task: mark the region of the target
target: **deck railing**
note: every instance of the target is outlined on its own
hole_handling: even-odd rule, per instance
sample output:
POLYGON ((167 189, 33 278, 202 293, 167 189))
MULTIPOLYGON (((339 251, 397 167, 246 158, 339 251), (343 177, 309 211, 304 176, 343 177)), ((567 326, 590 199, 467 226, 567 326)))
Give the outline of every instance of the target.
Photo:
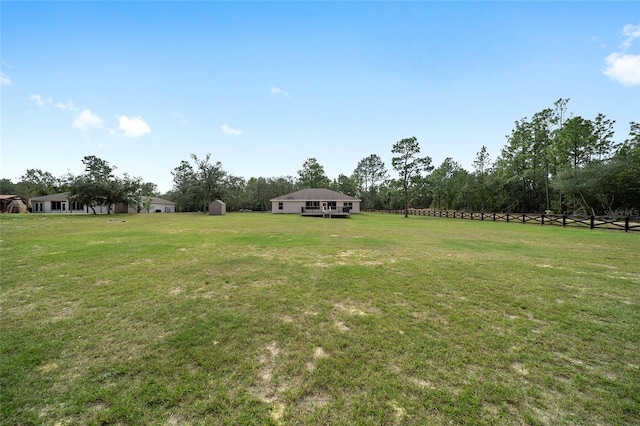
POLYGON ((325 209, 320 208, 316 209, 310 209, 302 207, 302 213, 316 214, 329 213, 349 213, 351 208, 347 207, 332 207, 325 209))

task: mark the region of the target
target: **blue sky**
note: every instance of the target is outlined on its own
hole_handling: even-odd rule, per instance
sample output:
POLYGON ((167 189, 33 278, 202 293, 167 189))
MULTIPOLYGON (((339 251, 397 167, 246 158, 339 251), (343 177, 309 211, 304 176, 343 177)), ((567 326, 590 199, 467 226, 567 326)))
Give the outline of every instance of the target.
POLYGON ((599 112, 616 121, 616 141, 627 138, 630 121, 640 121, 640 4, 636 2, 108 2, 0 2, 1 33, 1 177, 17 181, 27 168, 38 168, 57 175, 82 173, 82 157, 94 154, 117 167, 116 173, 137 176, 157 184, 161 192, 172 189, 171 170, 193 153, 201 157, 208 153, 229 172, 242 178, 295 175, 307 158, 315 157, 331 178, 351 173, 361 159, 377 153, 391 171, 391 146, 400 139, 415 136, 436 167, 448 156, 469 170, 476 154, 484 144, 495 161, 516 121, 551 106, 558 98, 570 98, 569 111, 592 120, 599 112))

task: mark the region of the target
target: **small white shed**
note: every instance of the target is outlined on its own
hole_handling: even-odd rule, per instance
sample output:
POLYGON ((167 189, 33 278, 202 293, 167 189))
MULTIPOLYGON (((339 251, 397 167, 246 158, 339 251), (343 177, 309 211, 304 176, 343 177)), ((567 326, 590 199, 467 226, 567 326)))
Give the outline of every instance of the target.
POLYGON ((216 200, 212 202, 211 202, 209 206, 209 214, 212 215, 225 215, 226 213, 226 203, 220 200, 216 200))

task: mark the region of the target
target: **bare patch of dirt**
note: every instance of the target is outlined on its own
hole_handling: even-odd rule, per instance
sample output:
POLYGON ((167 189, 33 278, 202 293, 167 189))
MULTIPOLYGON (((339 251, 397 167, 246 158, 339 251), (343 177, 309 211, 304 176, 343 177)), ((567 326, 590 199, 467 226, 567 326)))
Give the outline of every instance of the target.
POLYGON ((265 402, 270 403, 276 400, 278 391, 275 384, 272 381, 273 372, 276 367, 276 359, 281 351, 276 341, 274 341, 267 345, 259 355, 257 361, 262 367, 262 368, 256 381, 253 386, 249 389, 253 396, 265 402))
POLYGON ((282 424, 282 420, 284 413, 285 409, 285 405, 279 402, 275 402, 277 403, 274 403, 270 413, 271 417, 279 424, 282 424))
POLYGON ((47 363, 37 368, 37 370, 43 373, 49 373, 54 371, 58 369, 59 368, 57 364, 55 363, 47 363))
POLYGON ((343 323, 345 322, 339 321, 335 323, 336 329, 337 327, 339 331, 345 332, 350 330, 350 328, 343 323))
POLYGON ((411 376, 405 376, 406 380, 422 389, 436 389, 436 387, 431 383, 430 382, 420 378, 411 376))
POLYGON ((514 371, 523 376, 528 376, 529 372, 525 367, 523 364, 519 363, 516 362, 511 365, 511 367, 514 371))
POLYGON ((308 412, 312 412, 319 408, 325 407, 327 405, 333 402, 333 398, 326 390, 322 389, 318 389, 312 393, 306 395, 298 402, 297 406, 300 410, 308 412))
POLYGON ((338 311, 346 313, 351 316, 364 316, 372 314, 377 314, 380 312, 380 308, 358 304, 348 300, 344 302, 339 302, 334 304, 334 308, 338 311))
POLYGON ((166 425, 171 426, 187 426, 193 424, 183 419, 182 417, 175 414, 173 414, 168 417, 166 425))
POLYGON ((329 354, 326 353, 323 348, 319 347, 316 347, 313 354, 313 359, 307 362, 306 365, 308 371, 314 371, 316 367, 316 361, 320 359, 328 358, 329 354))
POLYGON ((390 404, 391 406, 394 410, 394 416, 397 420, 401 420, 406 415, 406 411, 402 406, 398 405, 396 401, 391 401, 390 404))
POLYGON ((60 310, 58 314, 51 317, 50 320, 53 321, 58 321, 72 318, 74 315, 74 308, 71 306, 65 306, 60 310))

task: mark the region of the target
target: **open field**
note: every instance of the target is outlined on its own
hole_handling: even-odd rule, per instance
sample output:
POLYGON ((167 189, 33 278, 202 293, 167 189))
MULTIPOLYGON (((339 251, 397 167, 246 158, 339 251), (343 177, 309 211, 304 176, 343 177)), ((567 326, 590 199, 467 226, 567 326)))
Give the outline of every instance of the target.
POLYGON ((44 424, 194 425, 199 424, 581 424, 585 425, 640 424, 640 235, 630 233, 431 218, 365 214, 334 220, 251 213, 216 217, 196 214, 164 214, 101 216, 1 215, 0 423, 7 425, 44 424))

